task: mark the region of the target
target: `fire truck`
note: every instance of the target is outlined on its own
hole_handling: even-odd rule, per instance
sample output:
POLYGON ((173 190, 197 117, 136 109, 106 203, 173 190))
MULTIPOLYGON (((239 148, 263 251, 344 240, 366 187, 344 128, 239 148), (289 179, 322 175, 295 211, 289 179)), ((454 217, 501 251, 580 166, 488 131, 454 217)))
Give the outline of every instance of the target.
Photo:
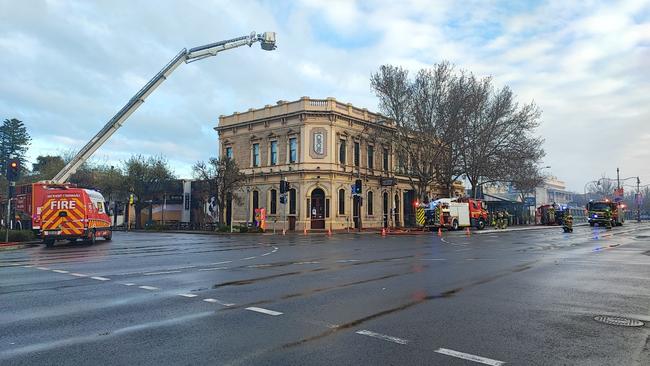
POLYGON ((274 32, 266 32, 259 34, 253 32, 248 35, 192 48, 188 50, 184 48, 133 96, 71 160, 52 180, 21 186, 16 199, 18 209, 16 213, 27 221, 26 225, 36 231, 48 246, 52 246, 57 239, 75 240, 80 238, 94 242, 97 237, 111 238, 110 217, 103 197, 99 192, 88 189, 79 188, 66 181, 97 151, 161 83, 166 80, 173 71, 183 63, 189 63, 206 58, 227 50, 243 46, 251 46, 258 41, 262 49, 268 51, 276 49, 276 37, 274 32))
POLYGON ((607 225, 606 211, 609 211, 611 216, 610 220, 611 226, 622 226, 624 221, 624 204, 613 202, 608 199, 600 201, 591 201, 588 203, 586 208, 588 212, 588 221, 590 226, 594 226, 596 224, 603 225, 607 225))
POLYGON ((458 230, 464 227, 475 227, 480 230, 484 229, 488 222, 488 213, 484 203, 480 200, 468 198, 443 198, 431 202, 425 209, 426 222, 425 226, 432 228, 446 228, 450 230, 458 230))

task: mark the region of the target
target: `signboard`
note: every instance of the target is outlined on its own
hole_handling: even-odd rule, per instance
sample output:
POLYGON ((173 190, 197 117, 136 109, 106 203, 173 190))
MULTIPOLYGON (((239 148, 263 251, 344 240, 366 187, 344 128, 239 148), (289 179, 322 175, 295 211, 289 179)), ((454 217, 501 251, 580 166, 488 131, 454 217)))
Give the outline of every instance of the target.
POLYGON ((380 185, 383 186, 393 186, 397 185, 397 181, 396 178, 380 178, 380 185))
POLYGON ((536 206, 536 198, 534 197, 525 197, 525 198, 524 202, 526 206, 536 206))

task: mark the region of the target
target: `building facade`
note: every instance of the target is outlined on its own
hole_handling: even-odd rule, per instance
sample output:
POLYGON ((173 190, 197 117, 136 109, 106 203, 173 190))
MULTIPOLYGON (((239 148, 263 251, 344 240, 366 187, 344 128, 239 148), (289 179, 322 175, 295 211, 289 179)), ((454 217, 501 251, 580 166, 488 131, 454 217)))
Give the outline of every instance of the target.
MULTIPOLYGON (((390 132, 394 125, 378 114, 340 102, 333 98, 317 99, 305 97, 293 102, 279 101, 274 105, 219 117, 219 124, 215 129, 219 134, 219 153, 233 158, 247 178, 246 183, 235 193, 243 204, 227 202, 226 222, 235 225, 253 222, 255 209, 266 208, 267 229, 310 230, 340 230, 350 228, 376 228, 384 226, 407 226, 413 223, 415 195, 406 173, 409 167, 395 163, 395 153, 391 142, 373 138, 377 129, 390 132), (280 182, 284 178, 290 185, 286 205, 280 202, 280 182), (362 193, 353 197, 352 187, 357 179, 362 181, 362 193)), ((432 186, 431 196, 440 196, 440 190, 432 186)))

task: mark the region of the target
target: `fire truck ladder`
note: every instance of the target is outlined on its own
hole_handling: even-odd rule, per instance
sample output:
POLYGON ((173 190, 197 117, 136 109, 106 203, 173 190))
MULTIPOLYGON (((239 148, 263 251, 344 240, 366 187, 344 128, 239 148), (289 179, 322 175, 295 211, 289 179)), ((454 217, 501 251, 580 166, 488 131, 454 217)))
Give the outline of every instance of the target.
POLYGON ((141 89, 109 120, 106 124, 73 158, 53 179, 52 183, 61 184, 68 180, 71 175, 75 173, 80 166, 90 158, 95 151, 99 149, 110 136, 121 127, 128 118, 163 81, 183 62, 189 63, 213 56, 220 52, 246 45, 251 46, 256 42, 260 42, 262 49, 268 51, 276 49, 275 32, 267 32, 260 34, 253 32, 249 35, 192 48, 191 50, 183 49, 141 89))

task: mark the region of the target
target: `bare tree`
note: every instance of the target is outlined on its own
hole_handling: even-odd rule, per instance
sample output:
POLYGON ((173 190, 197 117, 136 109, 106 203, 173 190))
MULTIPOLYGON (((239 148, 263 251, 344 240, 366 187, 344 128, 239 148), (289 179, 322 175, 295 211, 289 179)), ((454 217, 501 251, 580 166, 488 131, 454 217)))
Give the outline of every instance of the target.
POLYGON ((225 205, 229 198, 238 204, 243 203, 241 198, 234 193, 244 181, 247 177, 241 173, 237 164, 234 160, 224 156, 218 158, 210 158, 208 162, 199 161, 193 166, 193 170, 195 177, 207 183, 203 190, 204 195, 214 195, 218 209, 219 219, 220 224, 224 222, 225 210, 225 205))
POLYGON ((614 179, 608 178, 604 172, 596 182, 591 183, 588 187, 588 193, 595 195, 599 198, 606 198, 612 196, 616 187, 615 182, 614 184, 614 179))
POLYGON ((510 173, 511 175, 511 183, 513 188, 519 193, 522 203, 528 195, 535 192, 535 189, 543 184, 546 178, 541 173, 539 166, 527 162, 523 164, 516 164, 512 169, 510 173))

